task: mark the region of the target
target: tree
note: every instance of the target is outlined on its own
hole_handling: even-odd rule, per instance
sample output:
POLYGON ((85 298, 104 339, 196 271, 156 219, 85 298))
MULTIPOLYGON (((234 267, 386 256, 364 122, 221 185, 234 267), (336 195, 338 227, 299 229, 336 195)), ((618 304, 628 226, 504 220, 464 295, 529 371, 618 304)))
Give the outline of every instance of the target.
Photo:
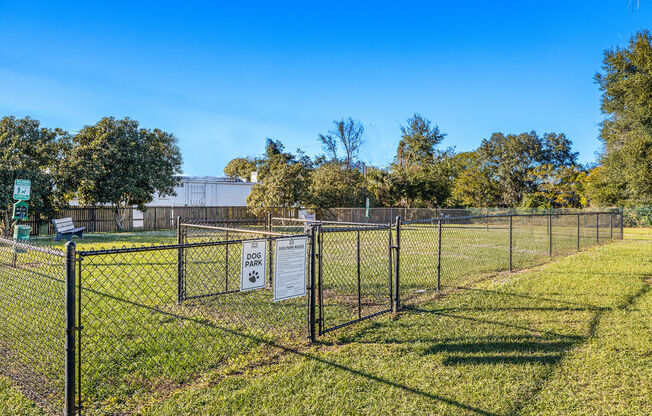
POLYGON ((585 171, 573 165, 557 167, 549 163, 545 163, 531 170, 530 175, 531 179, 536 185, 535 190, 524 195, 521 206, 525 208, 535 208, 542 207, 548 209, 563 207, 581 208, 587 205, 587 201, 585 193, 585 179, 587 175, 585 171))
POLYGON ((445 138, 446 134, 440 132, 438 126, 432 126, 430 120, 424 118, 420 115, 415 113, 412 118, 407 120, 407 126, 401 126, 401 139, 398 146, 395 162, 398 166, 402 166, 416 164, 433 163, 436 153, 436 146, 445 138))
POLYGON ((600 160, 602 167, 597 175, 596 187, 590 187, 593 192, 593 201, 598 204, 643 204, 652 202, 652 33, 646 30, 637 33, 631 37, 627 48, 604 51, 602 72, 595 75, 595 80, 602 92, 601 110, 607 116, 601 125, 600 138, 604 145, 600 160), (606 186, 610 181, 615 186, 606 186))
POLYGON ((532 190, 532 183, 528 175, 531 169, 537 165, 542 159, 543 153, 542 142, 533 130, 529 133, 503 135, 503 133, 495 133, 488 139, 483 140, 478 153, 493 171, 501 189, 502 204, 510 206, 517 206, 525 193, 532 190))
POLYGON ((59 163, 66 138, 66 133, 59 129, 51 129, 40 127, 39 121, 29 118, 17 119, 13 117, 5 117, 0 120, 0 176, 0 206, 1 218, 5 235, 9 235, 11 228, 10 215, 12 211, 13 199, 13 187, 15 179, 27 179, 31 181, 31 194, 29 202, 31 211, 46 216, 52 214, 57 202, 56 183, 59 163))
POLYGON ((309 194, 311 205, 318 209, 322 209, 338 207, 358 207, 363 205, 368 194, 365 184, 364 177, 360 171, 356 169, 348 169, 343 163, 335 162, 327 162, 313 170, 310 175, 309 194))
POLYGON ((282 207, 286 208, 299 206, 307 200, 307 189, 309 181, 309 173, 312 167, 312 161, 299 149, 296 156, 290 153, 284 153, 284 147, 280 141, 275 141, 268 138, 266 142, 266 151, 264 157, 256 159, 256 164, 259 174, 259 182, 254 185, 247 199, 247 204, 255 214, 267 211, 273 208, 282 207))
POLYGON ((110 204, 114 207, 116 225, 123 231, 126 208, 135 205, 144 210, 144 205, 152 201, 155 194, 172 195, 179 180, 177 175, 181 173, 182 158, 174 136, 159 129, 152 130, 140 128, 138 122, 127 118, 120 120, 108 116, 91 126, 85 126, 72 139, 72 148, 65 162, 70 167, 65 186, 83 204, 110 204))
POLYGON ((362 136, 364 132, 364 128, 360 122, 349 117, 348 119, 343 119, 339 121, 334 121, 335 127, 333 130, 329 130, 328 134, 324 135, 319 134, 319 140, 322 144, 325 151, 331 157, 331 161, 336 162, 342 162, 347 169, 355 168, 355 163, 361 146, 363 142, 362 136), (343 148, 345 155, 341 161, 338 157, 338 149, 340 146, 343 148))
POLYGON ((224 169, 224 173, 228 176, 232 178, 243 178, 249 181, 252 172, 256 171, 256 166, 255 161, 251 160, 247 158, 235 158, 228 163, 224 169))
POLYGON ((479 155, 477 151, 472 152, 466 152, 455 155, 453 159, 455 180, 454 178, 453 182, 450 199, 447 204, 451 206, 476 207, 484 207, 495 206, 499 203, 501 194, 501 188, 495 177, 492 167, 479 155))

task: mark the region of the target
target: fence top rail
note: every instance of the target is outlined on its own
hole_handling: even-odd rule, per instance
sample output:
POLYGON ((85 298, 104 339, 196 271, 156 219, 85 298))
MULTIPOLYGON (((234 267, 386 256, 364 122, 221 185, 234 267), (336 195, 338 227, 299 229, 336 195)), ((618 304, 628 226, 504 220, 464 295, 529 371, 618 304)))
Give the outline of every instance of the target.
POLYGON ((551 215, 556 216, 570 216, 585 215, 594 216, 592 215, 618 214, 620 211, 590 211, 573 213, 548 211, 549 212, 520 214, 519 213, 486 215, 466 216, 451 217, 451 216, 407 221, 402 221, 402 224, 430 223, 438 221, 462 220, 467 219, 477 219, 498 218, 521 217, 546 217, 551 215))
POLYGON ((329 233, 344 232, 363 231, 386 230, 392 228, 392 224, 381 224, 376 226, 362 227, 348 227, 326 228, 321 228, 320 232, 329 233))
POLYGON ((194 224, 182 223, 181 226, 183 227, 201 229, 206 229, 222 231, 231 231, 235 232, 253 234, 270 236, 281 237, 286 237, 295 236, 292 234, 288 234, 271 232, 246 229, 233 228, 227 227, 213 226, 194 224))
POLYGON ((389 224, 381 223, 368 223, 352 222, 348 222, 328 220, 313 220, 290 218, 276 217, 272 217, 271 220, 285 221, 307 223, 327 224, 342 225, 365 226, 386 226, 389 224))
MULTIPOLYGON (((184 249, 228 245, 238 244, 244 242, 262 240, 259 238, 250 238, 248 239, 242 239, 200 242, 194 243, 173 244, 144 246, 137 246, 116 248, 97 250, 92 250, 78 251, 77 254, 80 257, 85 257, 106 255, 113 254, 133 253, 184 249)), ((302 234, 298 235, 270 236, 265 239, 273 241, 282 238, 292 238, 311 237, 306 234, 302 234)))
POLYGON ((16 240, 0 237, 0 244, 5 244, 11 246, 15 248, 19 248, 30 251, 34 251, 50 255, 61 257, 65 257, 65 252, 62 250, 39 246, 31 244, 18 242, 16 240))

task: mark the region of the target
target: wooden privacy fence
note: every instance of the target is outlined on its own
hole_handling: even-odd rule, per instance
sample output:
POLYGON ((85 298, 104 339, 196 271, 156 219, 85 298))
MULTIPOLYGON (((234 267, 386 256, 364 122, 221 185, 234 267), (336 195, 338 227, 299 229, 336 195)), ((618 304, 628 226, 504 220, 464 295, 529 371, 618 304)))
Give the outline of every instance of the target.
MULTIPOLYGON (((144 211, 140 211, 136 208, 128 208, 124 219, 124 230, 128 231, 139 230, 171 230, 177 227, 176 221, 179 216, 189 220, 214 219, 228 219, 228 220, 265 218, 265 214, 254 215, 248 207, 234 206, 211 207, 207 206, 194 206, 192 207, 149 207, 144 211)), ((51 218, 42 218, 37 214, 30 216, 28 223, 32 228, 31 236, 56 234, 51 219, 71 217, 76 227, 85 227, 87 232, 114 232, 119 231, 115 218, 114 210, 110 207, 71 207, 58 210, 51 218)), ((272 213, 276 216, 283 216, 295 218, 298 216, 298 209, 292 208, 273 208, 272 213)))

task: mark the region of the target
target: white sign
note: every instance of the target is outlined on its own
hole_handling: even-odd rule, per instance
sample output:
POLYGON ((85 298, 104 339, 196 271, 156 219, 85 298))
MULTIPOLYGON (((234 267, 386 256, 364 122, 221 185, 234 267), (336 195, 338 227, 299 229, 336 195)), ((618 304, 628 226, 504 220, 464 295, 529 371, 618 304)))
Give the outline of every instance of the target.
POLYGON ((14 200, 29 200, 30 196, 31 188, 31 180, 16 179, 14 186, 14 200))
POLYGON ((308 237, 299 237, 295 238, 276 239, 274 283, 274 302, 306 295, 306 258, 308 243, 308 237))
POLYGON ((241 275, 241 291, 245 291, 264 288, 266 283, 265 273, 266 263, 266 240, 257 240, 255 241, 242 241, 242 248, 241 275))

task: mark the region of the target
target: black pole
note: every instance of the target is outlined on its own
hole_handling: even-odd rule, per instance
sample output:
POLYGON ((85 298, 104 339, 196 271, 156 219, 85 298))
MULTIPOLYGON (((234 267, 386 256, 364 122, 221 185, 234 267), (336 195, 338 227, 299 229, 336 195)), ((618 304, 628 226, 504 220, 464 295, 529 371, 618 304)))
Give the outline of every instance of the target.
POLYGON ((599 213, 597 213, 596 216, 596 244, 599 244, 599 213))
MULTIPOLYGON (((184 298, 184 275, 183 271, 184 255, 183 248, 179 246, 178 250, 177 263, 177 304, 179 305, 183 302, 184 298)), ((177 219, 177 244, 183 244, 183 239, 182 218, 180 215, 177 219)))
POLYGON ((552 213, 550 213, 548 217, 549 221, 548 220, 549 239, 549 255, 551 258, 553 253, 552 250, 552 213))
MULTIPOLYGON (((229 244, 227 243, 225 246, 225 291, 228 292, 229 274, 228 276, 229 270, 229 244)), ((229 241, 229 233, 227 229, 225 233, 225 238, 227 242, 229 241)))
POLYGON ((509 271, 511 274, 512 270, 512 244, 513 218, 510 214, 509 219, 509 271))
POLYGON ((361 308, 361 264, 360 241, 360 232, 358 229, 357 234, 357 289, 358 317, 360 320, 362 315, 361 308))
POLYGON ((308 325, 310 342, 315 342, 316 338, 315 316, 316 312, 315 302, 316 302, 315 284, 316 248, 316 226, 312 226, 310 230, 310 263, 309 290, 309 310, 308 325))
POLYGON ((401 216, 396 216, 396 246, 395 250, 396 254, 395 265, 395 273, 394 280, 395 278, 394 289, 394 313, 398 312, 400 308, 400 245, 401 223, 401 216))
POLYGON ((581 250, 580 249, 580 215, 582 215, 578 213, 577 216, 577 251, 581 250))
MULTIPOLYGON (((273 287, 273 239, 269 238, 268 241, 268 259, 269 279, 269 283, 270 287, 273 287)), ((272 216, 271 212, 268 212, 267 217, 267 231, 270 232, 272 231, 272 216)))
POLYGON ((323 335, 324 324, 323 303, 323 289, 322 272, 323 266, 322 262, 323 252, 322 248, 323 244, 323 238, 321 230, 321 227, 319 227, 317 236, 318 246, 317 257, 318 265, 318 272, 317 276, 318 282, 318 291, 319 313, 319 319, 318 333, 320 336, 323 335))
POLYGON ((76 367, 75 344, 76 318, 76 312, 75 303, 76 299, 75 270, 76 250, 74 242, 70 241, 65 244, 65 287, 66 309, 65 323, 66 327, 65 336, 65 407, 64 414, 67 416, 72 416, 76 414, 76 408, 75 404, 76 396, 76 367))
POLYGON ((613 213, 611 213, 609 214, 610 230, 610 239, 613 239, 613 213))
POLYGON ((440 218, 438 221, 438 237, 437 252, 438 256, 437 271, 437 291, 441 290, 440 289, 441 265, 441 256, 442 226, 442 221, 440 218))
POLYGON ((620 207, 620 238, 622 241, 624 234, 623 235, 624 222, 624 211, 623 207, 620 207))

